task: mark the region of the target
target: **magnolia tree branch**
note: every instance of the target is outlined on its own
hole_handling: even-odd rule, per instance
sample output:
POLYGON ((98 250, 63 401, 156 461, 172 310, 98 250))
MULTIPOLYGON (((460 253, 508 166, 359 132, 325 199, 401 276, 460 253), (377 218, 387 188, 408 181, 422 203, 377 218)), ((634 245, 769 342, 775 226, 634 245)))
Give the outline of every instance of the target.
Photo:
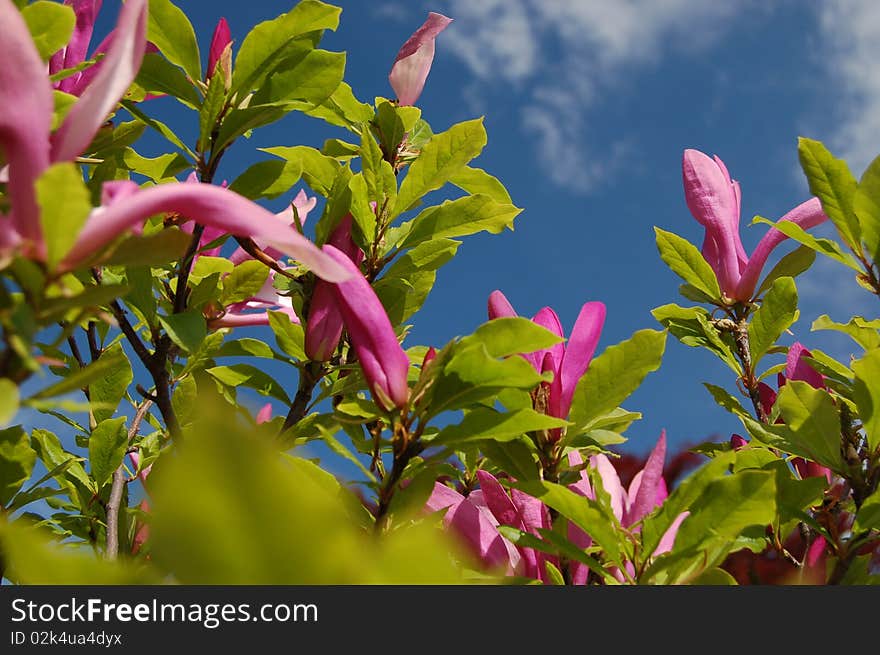
MULTIPOLYGON (((119 544, 119 514, 126 481, 125 469, 123 463, 113 472, 111 490, 106 510, 107 516, 107 527, 105 555, 107 559, 114 559, 118 556, 119 544)), ((150 400, 145 400, 138 408, 128 432, 128 443, 131 444, 137 433, 144 418, 154 403, 150 400)))

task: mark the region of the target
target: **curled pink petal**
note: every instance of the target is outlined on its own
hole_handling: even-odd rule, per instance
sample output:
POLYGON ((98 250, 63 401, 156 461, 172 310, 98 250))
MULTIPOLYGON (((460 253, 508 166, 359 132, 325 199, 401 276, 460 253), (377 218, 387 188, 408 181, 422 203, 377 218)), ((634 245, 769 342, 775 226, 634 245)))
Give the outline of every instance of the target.
POLYGON ((210 79, 213 75, 216 67, 223 56, 226 48, 230 46, 232 41, 230 29, 228 23, 225 18, 221 17, 216 26, 213 34, 209 52, 209 59, 206 79, 210 79))
POLYGON ((615 468, 604 454, 595 455, 590 458, 591 464, 599 473, 603 488, 610 496, 612 510, 615 516, 619 521, 623 522, 624 516, 624 509, 627 504, 627 493, 622 485, 617 472, 615 468))
MULTIPOLYGON (((96 19, 102 5, 102 0, 65 0, 64 4, 72 6, 76 19, 75 26, 70 40, 65 48, 54 54, 50 60, 49 73, 53 74, 61 70, 74 67, 86 60, 93 32, 96 19)), ((71 93, 81 72, 57 82, 55 87, 64 92, 71 93)))
POLYGON ((439 13, 430 12, 426 21, 403 45, 397 55, 389 76, 389 81, 396 94, 400 105, 414 105, 423 89, 433 61, 435 50, 435 39, 453 20, 439 13))
POLYGON ((122 5, 112 44, 102 62, 101 69, 68 113, 63 123, 52 139, 52 161, 70 161, 83 153, 99 128, 135 79, 143 59, 146 44, 147 0, 129 0, 122 5))
MULTIPOLYGON (((547 349, 537 351, 533 353, 537 364, 540 366, 539 371, 545 370, 549 370, 553 372, 555 378, 558 377, 559 369, 565 350, 565 344, 560 342, 547 349), (547 353, 551 358, 549 368, 544 368, 544 360, 547 353)), ((551 307, 545 307, 538 311, 536 315, 531 318, 532 322, 543 327, 553 333, 560 338, 564 338, 564 332, 557 314, 551 307)))
POLYGON ((678 515, 673 521, 661 538, 656 549, 654 551, 653 556, 658 556, 672 550, 677 533, 683 521, 689 516, 689 512, 685 511, 678 515))
POLYGON ((658 497, 662 495, 660 487, 665 493, 665 483, 662 475, 666 452, 666 434, 663 430, 642 471, 636 488, 630 487, 628 496, 631 503, 625 517, 625 525, 633 525, 639 521, 663 501, 658 502, 658 497))
MULTIPOLYGON (((295 225, 293 210, 295 206, 302 225, 304 225, 309 212, 316 206, 317 201, 317 197, 308 197, 301 189, 292 202, 292 206, 289 206, 280 212, 274 214, 275 218, 286 225, 293 226, 295 225)), ((236 264, 252 258, 246 251, 239 247, 230 255, 229 260, 236 264)), ((256 245, 262 249, 267 255, 276 259, 282 256, 283 253, 262 242, 255 240, 256 245)))
POLYGON ((71 270, 122 234, 140 224, 148 217, 165 212, 174 212, 203 224, 221 229, 231 234, 260 238, 286 254, 306 264, 320 277, 334 281, 345 280, 349 274, 329 257, 294 229, 277 221, 272 213, 249 200, 229 190, 206 184, 170 183, 144 189, 92 214, 81 231, 73 247, 61 265, 61 270, 71 270))
POLYGON ((11 0, 0 0, 0 23, 2 30, 0 41, 0 135, 0 147, 8 164, 8 192, 12 205, 10 219, 0 218, 0 224, 10 220, 12 227, 0 228, 4 235, 2 239, 8 243, 16 243, 21 236, 41 257, 45 252, 34 185, 35 181, 49 165, 49 137, 53 108, 52 88, 46 75, 46 69, 20 13, 11 0), (13 228, 18 236, 11 235, 13 228))
POLYGON ((518 315, 510 303, 501 291, 495 290, 490 295, 488 301, 488 315, 489 319, 517 317, 518 315))
POLYGON ((322 250, 348 273, 348 279, 334 285, 339 308, 362 370, 376 402, 387 410, 404 407, 409 400, 409 389, 407 379, 409 359, 399 343, 389 318, 375 292, 358 267, 346 254, 330 244, 325 244, 322 250))
POLYGON ((813 368, 802 357, 811 357, 811 352, 800 343, 796 342, 790 346, 788 353, 786 367, 784 373, 786 380, 797 380, 806 382, 816 389, 825 389, 824 376, 813 368))
POLYGON ((559 385, 554 381, 551 397, 551 413, 560 418, 566 418, 570 410, 576 386, 589 367, 600 338, 606 316, 606 306, 600 302, 588 302, 582 307, 565 348, 560 368, 559 385))
MULTIPOLYGON (((769 256, 774 249, 788 237, 775 228, 771 228, 758 244, 752 254, 737 286, 735 298, 744 301, 750 300, 755 291, 759 278, 769 256)), ((812 228, 829 219, 823 210, 819 199, 814 197, 793 209, 779 220, 784 221, 791 221, 805 230, 812 228)))

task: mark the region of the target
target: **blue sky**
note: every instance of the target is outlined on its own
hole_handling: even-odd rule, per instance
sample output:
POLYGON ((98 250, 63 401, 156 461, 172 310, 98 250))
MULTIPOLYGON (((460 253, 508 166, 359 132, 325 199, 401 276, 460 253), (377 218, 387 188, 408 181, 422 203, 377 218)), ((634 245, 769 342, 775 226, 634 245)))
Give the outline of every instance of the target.
MULTIPOLYGON (((848 158, 857 176, 880 149, 880 76, 875 71, 880 55, 880 4, 870 0, 827 0, 823 2, 729 0, 721 4, 692 0, 439 0, 435 2, 337 2, 344 8, 338 32, 326 34, 321 47, 348 52, 347 79, 361 100, 393 95, 386 78, 397 49, 433 9, 455 20, 438 38, 434 66, 418 105, 436 133, 457 122, 484 115, 490 143, 475 163, 501 179, 522 211, 514 232, 467 238, 453 261, 441 269, 436 288, 416 317, 407 345, 441 345, 486 321, 486 300, 491 290, 502 289, 521 314, 531 315, 546 304, 554 308, 568 331, 583 302, 604 301, 609 311, 599 350, 643 328, 657 327, 649 310, 669 302, 688 303, 677 296, 678 279, 663 267, 654 244, 654 224, 701 244, 703 233, 684 203, 680 164, 684 147, 720 155, 743 188, 743 226, 756 214, 777 218, 809 196, 796 159, 798 135, 824 140, 837 155, 848 158)), ((709 381, 735 391, 731 374, 707 353, 688 348, 670 338, 662 369, 651 375, 625 406, 644 413, 623 449, 646 453, 664 427, 673 445, 728 438, 741 424, 712 403, 700 382, 709 381)), ((841 267, 821 259, 799 283, 803 312, 790 337, 845 358, 852 351, 846 339, 809 331, 811 320, 825 311, 840 320, 876 309, 841 267)), ((272 18, 294 4, 272 0, 179 1, 195 23, 204 57, 217 17, 226 16, 237 44, 256 22, 272 18)), ((254 146, 307 144, 319 147, 326 138, 346 134, 311 118, 291 117, 235 146, 219 173, 230 180, 256 158, 254 146)), ((749 252, 766 228, 742 228, 749 252)), ((152 109, 180 118, 162 99, 152 109)), ((116 18, 108 2, 101 19, 111 23, 116 18)))

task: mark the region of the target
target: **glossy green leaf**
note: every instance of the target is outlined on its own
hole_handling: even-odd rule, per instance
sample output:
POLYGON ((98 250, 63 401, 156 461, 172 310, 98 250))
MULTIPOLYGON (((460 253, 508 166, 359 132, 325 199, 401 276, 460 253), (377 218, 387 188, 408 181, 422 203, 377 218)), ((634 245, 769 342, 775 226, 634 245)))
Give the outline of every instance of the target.
POLYGON ((806 246, 800 246, 783 257, 779 261, 767 275, 754 295, 760 296, 771 287, 776 280, 785 277, 789 277, 793 278, 808 270, 815 260, 815 251, 806 246))
POLYGON ((84 368, 74 370, 62 380, 39 391, 31 398, 36 399, 50 398, 86 388, 95 381, 106 376, 120 366, 120 358, 124 358, 124 354, 120 351, 115 353, 109 352, 84 368))
POLYGON ((369 123, 374 115, 372 107, 368 104, 359 102, 354 95, 349 85, 343 81, 334 91, 320 106, 307 110, 306 114, 322 119, 333 125, 340 126, 355 131, 360 131, 359 126, 364 123, 369 123))
POLYGON ((700 307, 685 308, 674 304, 669 304, 655 308, 651 313, 665 328, 683 344, 692 347, 704 347, 721 359, 736 375, 741 375, 741 367, 735 354, 732 338, 726 334, 722 336, 717 329, 710 324, 710 316, 706 310, 700 307))
POLYGON ((90 402, 94 403, 93 414, 97 422, 101 422, 111 417, 133 380, 133 372, 130 364, 120 344, 116 343, 102 353, 101 358, 110 357, 113 363, 112 367, 107 369, 103 375, 88 385, 90 402))
POLYGON ((660 367, 666 343, 666 331, 642 330, 637 332, 629 339, 609 347, 591 362, 587 371, 578 383, 574 394, 570 417, 580 431, 587 428, 595 419, 604 415, 616 408, 637 389, 647 375, 660 367))
POLYGON ((0 431, 0 508, 4 507, 11 501, 31 475, 38 455, 31 446, 27 435, 20 426, 16 426, 0 431))
POLYGON ((500 204, 514 204, 507 190, 499 180, 482 169, 465 166, 450 177, 449 182, 470 194, 480 194, 487 195, 500 204))
POLYGON ((96 484, 99 489, 110 480, 114 472, 121 464, 128 448, 128 437, 125 425, 126 416, 101 421, 92 432, 88 440, 91 474, 96 484))
POLYGON ((855 374, 855 383, 853 389, 854 399, 858 407, 861 420, 867 436, 870 449, 876 452, 880 447, 880 349, 874 348, 866 353, 863 357, 852 362, 851 367, 855 374))
POLYGON ((841 440, 841 427, 839 413, 830 395, 822 389, 815 389, 805 382, 799 381, 789 381, 780 389, 777 402, 783 418, 791 433, 792 441, 808 454, 809 458, 836 471, 842 471, 840 450, 841 440))
POLYGON ((656 244, 661 258, 669 268, 686 282, 708 296, 717 299, 721 297, 721 293, 715 273, 700 252, 695 246, 679 236, 655 226, 656 244))
POLYGON ((202 80, 200 56, 198 45, 193 27, 186 15, 181 9, 168 0, 149 0, 149 5, 147 27, 147 40, 156 45, 161 53, 172 63, 181 67, 192 80, 202 80))
POLYGON ((440 205, 426 209, 419 214, 412 220, 400 226, 392 235, 402 235, 403 239, 397 246, 402 249, 415 246, 432 239, 461 237, 485 231, 495 234, 501 233, 504 228, 512 229, 513 221, 522 210, 512 205, 498 203, 489 196, 478 194, 444 202, 440 205))
POLYGON ((197 350, 207 334, 207 326, 204 316, 198 311, 188 311, 181 313, 157 317, 160 323, 174 343, 185 351, 191 353, 197 350))
POLYGON ((158 53, 146 53, 134 83, 141 87, 148 93, 169 95, 177 99, 190 108, 196 110, 202 105, 202 101, 195 87, 187 77, 183 70, 158 53))
POLYGON ((171 178, 185 170, 191 165, 180 153, 168 153, 152 158, 142 156, 130 148, 126 148, 123 153, 123 163, 132 171, 148 177, 154 182, 159 183, 163 180, 171 178))
POLYGON ((270 160, 255 163, 251 166, 232 182, 229 187, 233 191, 253 200, 264 198, 273 199, 288 193, 296 182, 301 178, 303 171, 301 161, 288 161, 270 160))
POLYGON ((287 47, 286 55, 276 71, 268 77, 252 99, 252 104, 267 104, 285 102, 297 102, 297 108, 312 109, 327 100, 342 81, 346 60, 345 53, 330 52, 313 48, 309 45, 303 44, 295 48, 287 47))
POLYGON ((751 224, 764 224, 773 226, 788 237, 801 244, 840 263, 857 272, 861 273, 862 269, 857 260, 849 253, 843 251, 838 243, 832 240, 824 238, 816 238, 798 225, 791 221, 782 221, 774 222, 760 216, 755 216, 751 224))
POLYGON ((861 231, 858 220, 853 211, 853 200, 857 187, 857 183, 844 160, 835 158, 821 142, 801 137, 798 140, 798 150, 801 166, 807 178, 811 193, 821 200, 823 209, 830 219, 847 245, 856 252, 861 252, 861 231))
POLYGON ((47 262, 51 268, 59 263, 73 246, 92 209, 90 194, 83 181, 81 173, 74 163, 59 163, 51 166, 36 181, 36 189, 37 201, 40 207, 40 220, 47 251, 47 262))
POLYGON ((223 292, 221 296, 221 301, 224 306, 248 300, 257 295, 267 281, 270 271, 264 263, 254 260, 246 260, 236 265, 233 270, 223 281, 223 292))
POLYGON ((123 265, 132 267, 165 266, 175 262, 182 258, 186 251, 192 238, 190 234, 174 228, 169 228, 153 234, 142 236, 130 236, 117 245, 101 263, 109 265, 123 265))
POLYGON ((323 154, 315 148, 304 146, 294 146, 290 147, 280 147, 262 148, 261 150, 285 160, 294 165, 298 165, 307 184, 316 192, 326 197, 330 194, 341 166, 336 160, 323 154))
POLYGON ((76 21, 74 13, 71 7, 57 3, 44 0, 38 0, 24 7, 21 12, 23 18, 31 34, 34 43, 43 61, 48 61, 53 54, 68 44, 76 21))
POLYGON ((859 223, 862 238, 868 257, 876 263, 880 258, 880 157, 876 157, 863 173, 853 199, 853 208, 859 223))
POLYGON ((283 387, 270 375, 256 367, 249 364, 237 364, 229 366, 218 366, 206 369, 207 373, 223 384, 233 389, 240 386, 251 388, 261 394, 275 398, 290 405, 290 399, 283 387))
POLYGON ((269 324, 276 338, 278 346, 282 351, 294 359, 302 361, 307 359, 304 350, 304 334, 302 326, 291 322, 290 317, 283 313, 275 311, 268 311, 269 324))
POLYGON ((484 323, 476 329, 472 335, 465 337, 461 342, 463 348, 475 343, 482 343, 491 357, 505 357, 521 353, 529 353, 549 348, 565 340, 563 338, 524 317, 502 317, 484 323))
POLYGON ((823 314, 813 321, 810 330, 834 330, 848 335, 866 351, 880 346, 880 321, 867 321, 861 317, 853 317, 848 323, 844 324, 833 321, 829 316, 823 314))
MULTIPOLYGON (((425 194, 441 187, 482 151, 487 142, 487 138, 482 118, 456 124, 445 132, 434 136, 421 152, 418 158, 411 164, 408 172, 400 187, 396 203, 391 214, 393 218, 408 210, 425 194)), ((502 204, 492 201, 496 205, 502 204)))
POLYGON ((781 277, 776 280, 764 296, 760 306, 754 313, 748 327, 749 345, 752 366, 757 367, 758 363, 779 338, 796 320, 798 313, 798 296, 794 281, 791 277, 781 277))
POLYGON ((460 423, 443 428, 436 437, 430 440, 430 446, 455 446, 464 443, 489 439, 502 442, 514 439, 529 432, 562 428, 569 425, 567 421, 536 412, 531 409, 523 409, 508 413, 501 413, 489 408, 478 408, 466 413, 463 419, 460 423))

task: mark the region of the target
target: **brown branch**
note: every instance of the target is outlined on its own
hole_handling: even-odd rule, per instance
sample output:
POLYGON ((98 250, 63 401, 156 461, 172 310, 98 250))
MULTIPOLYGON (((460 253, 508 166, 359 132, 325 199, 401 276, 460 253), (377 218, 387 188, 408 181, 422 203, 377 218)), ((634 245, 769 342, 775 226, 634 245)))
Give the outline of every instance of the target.
MULTIPOLYGON (((107 559, 114 559, 118 556, 119 544, 118 534, 119 528, 119 515, 123 493, 126 481, 124 465, 121 463, 113 473, 111 490, 106 510, 107 516, 107 527, 105 555, 107 559)), ((149 400, 145 400, 138 408, 128 432, 128 439, 129 445, 136 435, 142 422, 153 403, 149 400)))
POLYGON ((304 418, 306 412, 313 395, 315 386, 321 378, 326 372, 322 362, 309 362, 300 369, 298 389, 282 428, 281 432, 284 432, 304 418))

